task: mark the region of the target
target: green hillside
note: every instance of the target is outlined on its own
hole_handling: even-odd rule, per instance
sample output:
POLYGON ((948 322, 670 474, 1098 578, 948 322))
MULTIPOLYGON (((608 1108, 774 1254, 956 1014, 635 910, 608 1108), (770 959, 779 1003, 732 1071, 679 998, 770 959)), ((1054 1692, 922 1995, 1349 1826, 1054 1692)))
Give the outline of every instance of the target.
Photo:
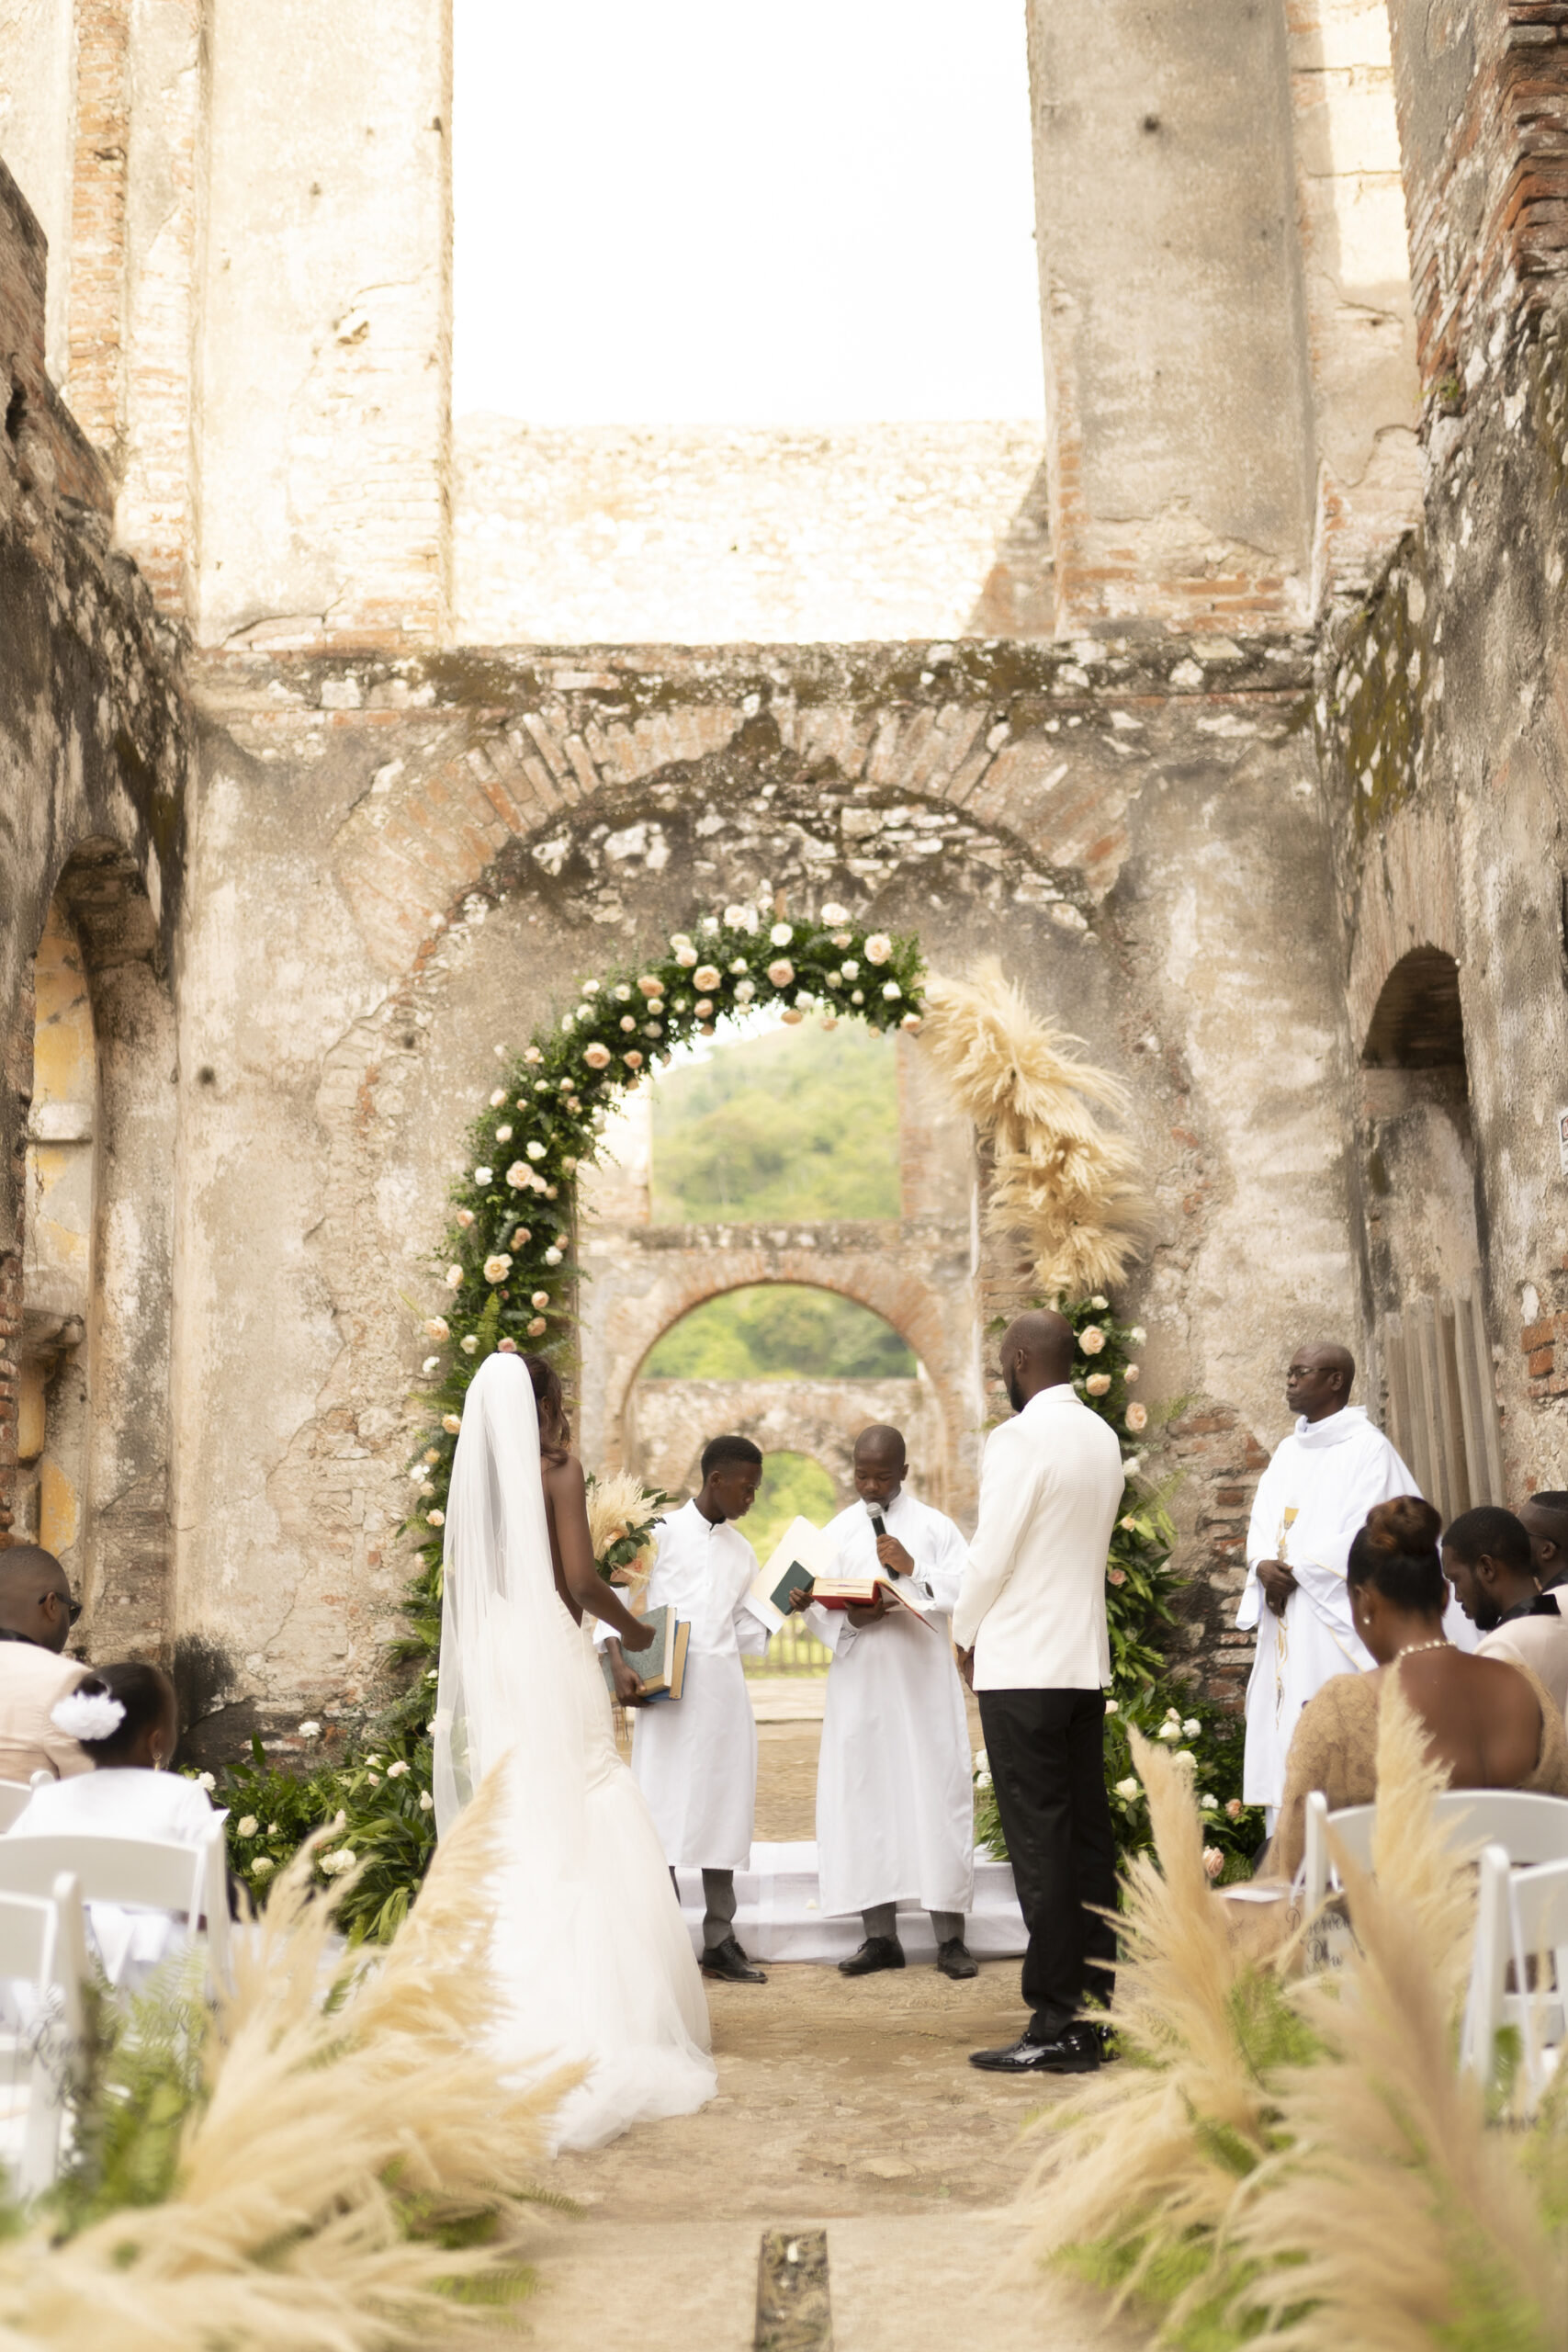
POLYGON ((896 1218, 900 1215, 896 1044, 849 1021, 829 1033, 814 1022, 716 1046, 704 1059, 662 1073, 653 1086, 652 1215, 657 1223, 896 1218))
POLYGON ((875 1315, 849 1299, 811 1288, 771 1283, 723 1294, 692 1311, 662 1337, 644 1361, 639 1377, 718 1380, 913 1377, 917 1361, 901 1338, 875 1315))

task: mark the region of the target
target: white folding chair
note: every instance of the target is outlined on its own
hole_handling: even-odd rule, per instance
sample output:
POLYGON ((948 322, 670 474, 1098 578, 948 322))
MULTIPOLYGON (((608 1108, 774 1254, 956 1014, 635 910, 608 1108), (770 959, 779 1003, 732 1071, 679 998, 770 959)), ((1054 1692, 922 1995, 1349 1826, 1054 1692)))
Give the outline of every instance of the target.
POLYGON ((68 1871, 78 1880, 83 1900, 180 1915, 187 1919, 193 1941, 205 1917, 208 1971, 213 1984, 227 1984, 230 1980, 230 1923, 222 1825, 218 1821, 197 1847, 146 1838, 68 1832, 0 1837, 0 1893, 37 1895, 46 1894, 59 1872, 68 1871))
POLYGON ((1477 1926, 1461 2041, 1461 2065, 1490 2082, 1495 2071, 1497 2034, 1506 2023, 1519 2030, 1526 2108, 1535 2107, 1562 2049, 1564 1994, 1568 1994, 1568 1858, 1516 1869, 1502 1846, 1491 1845, 1482 1852, 1477 1926), (1531 1960, 1540 1972, 1549 1959, 1555 1971, 1556 1990, 1529 1984, 1531 1960), (1506 1991, 1509 1962, 1514 1968, 1516 1991, 1506 1991))
POLYGON ((0 2087, 0 2154, 23 2199, 34 2197, 51 2185, 59 2170, 62 2122, 86 2052, 83 1989, 87 1972, 85 1921, 79 1890, 69 1873, 58 1873, 46 1896, 0 1893, 0 1982, 9 1981, 17 2023, 0 2033, 0 2048, 12 2066, 10 2082, 0 2087), (25 2106, 18 2113, 6 2092, 25 2094, 25 2106))
MULTIPOLYGON (((1509 1790, 1449 1790, 1435 1799, 1435 1815, 1450 1845, 1500 1845, 1515 1867, 1568 1860, 1568 1798, 1509 1790)), ((1338 1881, 1330 1860, 1327 1833, 1329 1828, 1351 1860, 1363 1869, 1371 1869, 1375 1805, 1360 1805, 1329 1813, 1323 1792, 1312 1792, 1306 1802, 1303 1873, 1303 1914, 1310 1917, 1338 1881)))
POLYGON ((0 1779, 0 1836, 7 1831, 29 1800, 32 1793, 31 1784, 0 1779))

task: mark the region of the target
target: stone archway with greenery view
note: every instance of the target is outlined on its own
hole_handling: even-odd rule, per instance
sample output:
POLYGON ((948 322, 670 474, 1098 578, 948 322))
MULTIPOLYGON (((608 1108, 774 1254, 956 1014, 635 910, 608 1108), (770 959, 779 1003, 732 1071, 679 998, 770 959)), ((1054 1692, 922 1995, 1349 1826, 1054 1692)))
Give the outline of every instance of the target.
MULTIPOLYGON (((583 983, 578 999, 513 1055, 498 1046, 499 1080, 473 1125, 437 1261, 445 1302, 424 1320, 430 1426, 410 1466, 410 1533, 422 1555, 392 1657, 407 1678, 399 1699, 336 1759, 297 1776, 267 1765, 262 1749, 227 1775, 232 1866, 256 1896, 304 1837, 324 1831, 316 1866, 326 1880, 355 1874, 338 1916, 354 1935, 386 1940, 405 1917, 434 1846, 430 1727, 435 1705, 444 1511, 465 1396, 478 1367, 494 1351, 538 1351, 570 1359, 574 1324, 574 1198, 579 1172, 596 1158, 607 1111, 688 1037, 711 1035, 718 1020, 777 1004, 786 1023, 814 1016, 919 1032, 961 1108, 974 1120, 987 1165, 990 1222, 1025 1241, 1039 1296, 1062 1304, 1078 1336, 1077 1392, 1118 1430, 1129 1477, 1107 1572, 1114 1688, 1108 1756, 1120 1836, 1130 1849, 1148 1844, 1147 1809, 1128 1761, 1125 1724, 1134 1721, 1163 1739, 1196 1743, 1214 1869, 1245 1867, 1257 1830, 1239 1804, 1240 1743, 1232 1720, 1169 1681, 1159 1638, 1170 1616, 1172 1528, 1160 1494, 1143 1478, 1138 1446, 1149 1412, 1135 1393, 1142 1331, 1115 1318, 1105 1293, 1134 1257, 1143 1205, 1130 1145, 1100 1125, 1094 1108, 1122 1105, 1117 1082, 1065 1052, 994 966, 960 983, 928 973, 915 935, 867 933, 830 902, 814 917, 786 920, 777 906, 733 905, 671 936, 664 953, 583 983)), ((591 1520, 602 1575, 626 1574, 646 1551, 660 1502, 624 1473, 591 1484, 591 1520)), ((976 1767, 977 1833, 999 1841, 987 1774, 976 1767)))

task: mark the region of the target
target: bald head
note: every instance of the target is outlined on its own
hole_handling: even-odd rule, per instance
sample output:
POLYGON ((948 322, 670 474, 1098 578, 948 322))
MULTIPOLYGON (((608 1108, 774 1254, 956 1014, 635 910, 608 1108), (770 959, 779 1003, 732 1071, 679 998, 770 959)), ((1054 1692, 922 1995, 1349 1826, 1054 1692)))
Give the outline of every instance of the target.
POLYGON ((1342 1344, 1316 1340, 1297 1346, 1292 1354, 1285 1381, 1286 1402, 1291 1411, 1314 1424, 1342 1409, 1349 1398, 1356 1370, 1353 1356, 1342 1344))
POLYGON ((56 1556, 36 1544, 23 1543, 0 1551, 0 1630, 57 1653, 63 1649, 71 1623, 71 1592, 65 1572, 56 1556))
POLYGON ((1517 1514, 1529 1537, 1532 1559, 1532 1571, 1543 1590, 1568 1585, 1568 1498, 1554 1491, 1535 1495, 1517 1514))
POLYGON ((898 1494, 908 1472, 904 1434, 892 1425, 871 1424, 857 1436, 853 1452, 853 1477, 857 1493, 868 1506, 877 1509, 886 1508, 898 1494))
POLYGON ((1032 1397, 1044 1389, 1070 1380, 1076 1337, 1067 1318, 1052 1309, 1033 1310, 1018 1317, 1005 1331, 1000 1345, 1000 1368, 1013 1410, 1021 1412, 1032 1397))

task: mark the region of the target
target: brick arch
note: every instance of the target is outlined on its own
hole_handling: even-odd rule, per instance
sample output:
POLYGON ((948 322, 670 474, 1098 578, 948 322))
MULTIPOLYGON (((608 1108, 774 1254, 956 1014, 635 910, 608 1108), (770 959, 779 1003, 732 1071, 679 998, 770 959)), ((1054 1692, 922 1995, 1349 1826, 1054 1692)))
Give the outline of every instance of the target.
POLYGON ((911 1220, 897 1227, 825 1226, 786 1231, 759 1227, 618 1229, 614 1276, 588 1246, 581 1332, 583 1445, 586 1457, 620 1464, 628 1400, 646 1357, 657 1341, 695 1307, 734 1290, 769 1283, 817 1288, 852 1299, 878 1316, 905 1340, 923 1366, 933 1391, 942 1430, 942 1506, 959 1515, 973 1506, 979 1432, 978 1310, 971 1270, 952 1265, 950 1235, 933 1220, 930 1233, 911 1220))
POLYGON ((1129 844, 1123 818, 1137 784, 1127 769, 1105 763, 1086 734, 1074 748, 1046 734, 1019 734, 995 718, 990 697, 950 701, 937 707, 902 703, 800 702, 783 691, 770 700, 755 692, 737 701, 683 701, 629 720, 599 713, 588 693, 517 710, 433 771, 399 778, 384 769, 336 837, 333 867, 372 957, 389 976, 417 971, 471 891, 510 848, 538 842, 556 826, 637 788, 695 775, 707 763, 777 763, 961 810, 970 820, 1008 835, 1030 865, 1079 876, 1089 899, 1100 899, 1115 882, 1129 844))
POLYGON ((1366 1051, 1381 1001, 1396 969, 1415 952, 1435 952, 1462 967, 1462 935, 1458 884, 1451 842, 1444 828, 1423 806, 1412 801, 1393 812, 1367 849, 1365 867, 1354 911, 1347 994, 1351 1046, 1359 1059, 1366 1051))

